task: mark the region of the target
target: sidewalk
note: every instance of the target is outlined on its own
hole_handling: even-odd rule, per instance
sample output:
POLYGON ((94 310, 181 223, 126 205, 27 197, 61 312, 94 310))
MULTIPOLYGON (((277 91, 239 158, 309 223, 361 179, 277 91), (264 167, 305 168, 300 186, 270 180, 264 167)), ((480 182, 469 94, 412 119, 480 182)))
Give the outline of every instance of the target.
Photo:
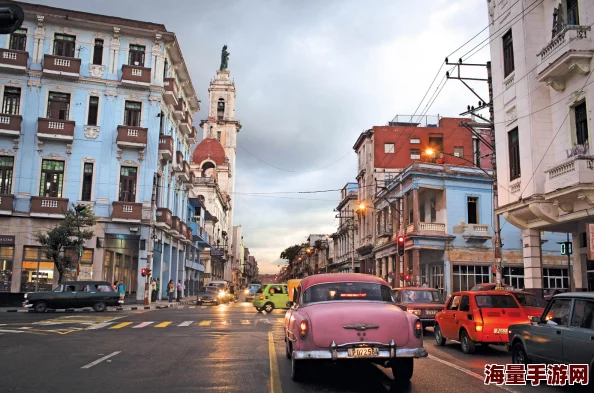
MULTIPOLYGON (((154 302, 147 306, 140 304, 125 304, 119 307, 108 307, 106 311, 132 311, 139 310, 162 309, 179 306, 180 305, 195 304, 196 300, 195 296, 187 298, 182 298, 180 302, 174 302, 170 303, 165 300, 154 302)), ((49 309, 45 312, 51 313, 56 312, 95 312, 90 306, 85 308, 74 308, 53 310, 49 309)), ((0 312, 19 312, 21 313, 36 312, 31 309, 8 307, 0 307, 0 312)))

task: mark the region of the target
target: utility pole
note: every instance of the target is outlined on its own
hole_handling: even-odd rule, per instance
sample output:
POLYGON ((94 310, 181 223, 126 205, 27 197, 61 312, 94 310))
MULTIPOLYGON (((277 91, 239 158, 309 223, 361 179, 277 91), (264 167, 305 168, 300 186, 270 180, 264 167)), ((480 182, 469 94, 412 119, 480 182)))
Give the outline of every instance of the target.
POLYGON ((446 65, 454 65, 457 69, 457 76, 451 76, 448 71, 445 76, 449 79, 455 79, 461 81, 479 100, 477 107, 472 106, 468 106, 467 111, 460 114, 462 116, 470 114, 484 121, 480 123, 472 122, 464 122, 459 125, 469 130, 479 141, 478 162, 476 163, 480 168, 480 141, 491 150, 492 177, 494 222, 494 253, 496 273, 496 282, 499 287, 503 284, 501 276, 503 271, 502 264, 502 253, 500 215, 496 213, 498 206, 498 192, 497 169, 495 143, 494 114, 491 61, 484 64, 464 64, 461 59, 456 63, 450 63, 446 57, 446 65), (462 77, 460 73, 461 66, 476 67, 485 67, 487 72, 487 79, 462 77), (465 81, 476 81, 487 82, 488 87, 489 101, 487 102, 480 97, 465 81), (489 108, 489 120, 475 112, 489 108), (490 139, 484 137, 480 130, 489 129, 490 139))
POLYGON ((145 278, 144 303, 144 305, 149 305, 151 300, 150 297, 150 279, 152 272, 152 265, 153 243, 154 243, 153 236, 153 215, 156 210, 156 189, 157 185, 156 178, 156 174, 154 174, 153 179, 153 183, 151 201, 151 217, 149 225, 149 231, 147 240, 148 244, 147 258, 146 267, 151 274, 147 274, 145 278))

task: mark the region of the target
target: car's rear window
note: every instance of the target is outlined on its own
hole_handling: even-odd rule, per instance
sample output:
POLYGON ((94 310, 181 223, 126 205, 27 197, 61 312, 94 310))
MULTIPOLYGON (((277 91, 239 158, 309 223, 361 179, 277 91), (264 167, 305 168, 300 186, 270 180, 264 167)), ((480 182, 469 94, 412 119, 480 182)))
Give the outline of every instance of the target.
POLYGON ((114 292, 113 288, 109 285, 97 285, 97 291, 102 292, 114 292))
POLYGON ((513 296, 507 295, 476 295, 476 301, 478 308, 519 308, 519 307, 513 296))
POLYGON ((204 292, 207 292, 214 293, 218 292, 218 289, 216 287, 212 286, 208 286, 204 288, 204 292))
POLYGON ((307 289, 303 295, 303 304, 331 301, 374 301, 393 302, 392 291, 388 286, 374 283, 358 282, 337 282, 335 283, 328 283, 315 285, 307 289))
POLYGON ((514 293, 514 295, 520 304, 520 305, 524 306, 533 307, 539 307, 539 305, 537 301, 535 296, 531 294, 528 294, 514 293))
POLYGON ((443 305, 444 301, 439 291, 421 290, 402 290, 402 303, 439 303, 443 305))
POLYGON ((256 292, 257 293, 264 293, 264 287, 259 287, 256 292))

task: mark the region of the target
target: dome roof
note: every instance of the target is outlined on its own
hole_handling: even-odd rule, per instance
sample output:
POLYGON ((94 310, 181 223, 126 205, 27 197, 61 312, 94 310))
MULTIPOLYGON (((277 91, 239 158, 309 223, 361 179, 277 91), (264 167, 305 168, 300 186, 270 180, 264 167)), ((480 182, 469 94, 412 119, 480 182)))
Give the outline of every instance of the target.
POLYGON ((225 163, 226 157, 224 149, 219 141, 213 138, 208 138, 201 141, 196 147, 193 153, 193 161, 195 164, 199 164, 205 160, 209 159, 215 162, 217 166, 225 163))

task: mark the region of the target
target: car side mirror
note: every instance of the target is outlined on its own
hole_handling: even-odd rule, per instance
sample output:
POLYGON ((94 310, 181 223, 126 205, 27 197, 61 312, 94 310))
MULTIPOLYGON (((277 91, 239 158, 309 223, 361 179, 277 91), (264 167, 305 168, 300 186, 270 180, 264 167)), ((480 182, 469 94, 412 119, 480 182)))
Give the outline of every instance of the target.
POLYGON ((294 304, 295 303, 291 301, 287 301, 286 304, 287 307, 291 308, 294 304))
POLYGON ((541 321, 541 317, 533 316, 530 317, 531 322, 536 323, 540 323, 541 321))

